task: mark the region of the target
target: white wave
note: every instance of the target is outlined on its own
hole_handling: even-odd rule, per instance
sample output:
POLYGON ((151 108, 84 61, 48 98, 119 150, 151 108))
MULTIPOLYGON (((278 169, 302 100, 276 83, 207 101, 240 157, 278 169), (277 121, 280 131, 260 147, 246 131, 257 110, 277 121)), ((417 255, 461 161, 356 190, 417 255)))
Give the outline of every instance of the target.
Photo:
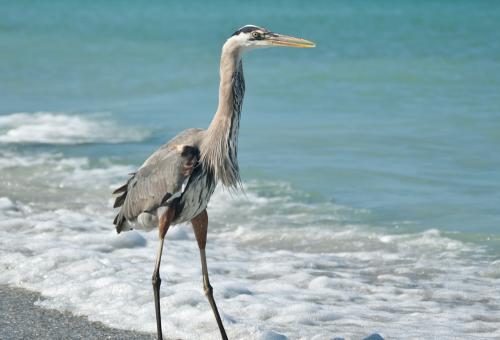
POLYGON ((111 121, 95 115, 89 116, 74 114, 43 112, 38 112, 34 113, 16 113, 0 116, 0 143, 24 143, 47 144, 70 144, 93 143, 103 142, 106 143, 116 143, 128 141, 139 141, 147 137, 147 133, 129 128, 120 127, 111 121))
MULTIPOLYGON (((216 298, 230 338, 245 339, 289 338, 294 339, 325 339, 337 336, 358 339, 376 331, 386 338, 498 338, 500 334, 500 317, 496 313, 500 308, 500 274, 498 263, 477 246, 444 237, 437 229, 415 234, 390 234, 382 230, 356 223, 356 217, 367 213, 327 202, 307 203, 288 184, 268 182, 248 182, 245 195, 233 196, 221 189, 216 192, 209 207, 210 225, 207 252, 210 275, 216 298)), ((0 283, 23 287, 41 292, 47 299, 40 302, 41 306, 72 312, 114 327, 155 332, 155 320, 150 279, 152 273, 158 233, 130 232, 116 235, 113 228, 110 189, 112 183, 120 183, 133 168, 101 160, 92 166, 87 158, 68 158, 55 154, 21 156, 13 154, 3 167, 0 184, 0 233, 0 283), (3 190, 9 183, 17 183, 9 191, 3 190)), ((209 306, 203 294, 198 249, 189 226, 178 226, 168 232, 163 261, 161 301, 165 333, 174 338, 219 339, 218 330, 209 306)))
POLYGON ((29 154, 23 155, 9 151, 0 151, 0 170, 2 174, 0 178, 0 196, 5 196, 47 208, 58 207, 74 208, 82 205, 87 206, 91 205, 108 207, 110 205, 112 189, 127 179, 127 174, 133 171, 132 167, 119 164, 114 164, 105 159, 97 160, 92 163, 87 157, 66 157, 58 153, 51 153, 29 154))
MULTIPOLYGON (((500 308, 500 276, 497 262, 492 261, 477 247, 444 237, 436 230, 415 234, 391 235, 374 232, 360 226, 345 226, 341 229, 284 227, 280 229, 250 228, 235 225, 231 228, 220 227, 210 231, 207 253, 212 284, 230 339, 259 339, 281 335, 296 339, 324 339, 339 336, 357 339, 377 331, 386 338, 494 338, 500 335, 500 317, 494 313, 500 308), (247 240, 262 240, 269 237, 292 243, 318 242, 321 238, 336 251, 324 252, 287 249, 287 245, 267 247, 247 240)), ((112 229, 110 212, 95 208, 39 210, 5 197, 0 199, 0 283, 24 287, 41 292, 47 299, 40 302, 40 306, 73 312, 114 327, 155 332, 155 320, 150 279, 153 267, 157 238, 156 232, 146 233, 130 232, 116 235, 112 229)), ((209 306, 202 292, 201 273, 197 246, 189 226, 178 226, 169 231, 163 260, 161 301, 165 331, 170 337, 189 339, 196 338, 219 339, 218 330, 209 306)), ((230 223, 220 211, 211 212, 211 220, 230 223)))

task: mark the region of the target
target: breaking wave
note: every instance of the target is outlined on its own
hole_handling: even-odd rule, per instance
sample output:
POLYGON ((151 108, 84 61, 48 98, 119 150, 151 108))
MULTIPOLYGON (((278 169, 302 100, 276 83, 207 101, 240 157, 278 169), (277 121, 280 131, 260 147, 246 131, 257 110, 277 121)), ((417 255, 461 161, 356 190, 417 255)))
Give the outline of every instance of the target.
MULTIPOLYGON (((452 339, 466 336, 486 339, 500 337, 500 281, 499 260, 493 258, 480 246, 448 238, 435 229, 417 233, 395 233, 362 223, 360 217, 369 213, 319 200, 304 199, 306 195, 287 184, 267 181, 252 181, 245 184, 247 194, 234 197, 221 189, 216 192, 209 207, 210 223, 207 250, 209 269, 216 298, 230 338, 248 339, 323 339, 335 337, 360 338, 374 332, 389 338, 429 338, 452 339)), ((19 183, 21 188, 1 193, 0 204, 0 283, 23 287, 41 292, 46 298, 39 305, 83 315, 114 327, 154 332, 155 320, 150 279, 153 267, 157 238, 157 232, 141 233, 133 231, 116 235, 113 228, 110 189, 130 172, 130 167, 110 164, 104 160, 92 167, 86 158, 67 158, 50 154, 31 158, 19 156, 1 170, 9 182, 19 183)), ((211 311, 202 291, 198 249, 189 226, 179 226, 169 230, 162 267, 161 302, 165 327, 173 338, 219 339, 218 330, 211 311)))
POLYGON ((0 143, 6 143, 13 144, 17 143, 34 144, 61 144, 65 145, 89 143, 109 143, 132 142, 140 141, 146 138, 149 134, 143 132, 139 132, 130 128, 119 127, 112 121, 101 116, 93 115, 84 115, 46 112, 36 112, 34 113, 16 113, 0 116, 0 143))

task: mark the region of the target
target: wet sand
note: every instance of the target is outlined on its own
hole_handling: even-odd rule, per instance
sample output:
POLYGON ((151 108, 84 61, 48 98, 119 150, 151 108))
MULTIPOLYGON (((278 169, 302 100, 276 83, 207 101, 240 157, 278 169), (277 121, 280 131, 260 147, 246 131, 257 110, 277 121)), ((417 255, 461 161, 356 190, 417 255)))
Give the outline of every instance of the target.
MULTIPOLYGON (((91 340, 110 339, 130 340, 134 339, 141 340, 149 340, 156 339, 155 335, 151 334, 117 329, 108 327, 99 322, 90 322, 87 317, 75 316, 67 312, 63 313, 55 310, 46 309, 34 305, 35 302, 44 298, 38 293, 19 288, 8 287, 4 285, 0 285, 0 340, 41 339, 87 339, 91 340)), ((362 340, 385 340, 379 335, 375 333, 362 340)), ((344 340, 344 338, 337 337, 332 340, 344 340)), ((273 337, 273 339, 278 339, 278 337, 273 337)))
POLYGON ((43 299, 40 294, 28 290, 0 285, 0 339, 7 339, 11 340, 24 339, 122 339, 143 339, 148 340, 155 339, 154 334, 143 333, 110 328, 98 322, 91 322, 85 317, 75 316, 69 313, 62 313, 58 311, 43 308, 33 305, 36 301, 43 299))

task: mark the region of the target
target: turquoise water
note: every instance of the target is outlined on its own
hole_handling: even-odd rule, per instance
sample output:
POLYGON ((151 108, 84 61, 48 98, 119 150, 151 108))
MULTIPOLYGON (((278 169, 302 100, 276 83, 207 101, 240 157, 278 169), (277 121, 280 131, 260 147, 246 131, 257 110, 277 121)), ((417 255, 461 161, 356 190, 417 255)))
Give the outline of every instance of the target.
MULTIPOLYGON (((357 208, 370 210, 370 216, 378 225, 410 220, 416 229, 436 228, 451 231, 499 235, 500 227, 500 38, 497 28, 500 6, 495 2, 452 1, 436 3, 391 2, 361 3, 323 1, 310 4, 300 2, 250 3, 221 2, 181 4, 122 2, 82 5, 75 2, 12 2, 2 8, 0 31, 2 50, 0 89, 1 113, 46 111, 87 113, 106 112, 118 123, 151 132, 150 138, 132 145, 90 145, 55 148, 69 155, 116 156, 116 160, 138 164, 157 146, 184 128, 207 126, 216 107, 219 48, 233 30, 246 23, 255 23, 273 30, 305 37, 318 42, 315 50, 274 50, 256 51, 245 57, 247 86, 240 141, 241 165, 245 179, 269 179, 287 182, 321 200, 330 200, 357 208)), ((26 150, 34 146, 17 146, 26 150)))
MULTIPOLYGON (((100 305, 102 299, 85 297, 86 287, 80 289, 82 301, 71 300, 72 293, 54 293, 61 259, 49 250, 75 246, 76 239, 83 259, 99 259, 90 270, 95 270, 108 255, 110 264, 122 255, 144 264, 148 274, 128 273, 127 283, 148 277, 155 235, 132 234, 130 241, 114 241, 110 191, 160 145, 187 127, 207 127, 217 106, 219 57, 222 43, 243 24, 256 24, 274 31, 316 41, 316 49, 270 49, 253 51, 244 56, 246 87, 239 142, 240 165, 247 195, 232 197, 220 191, 211 203, 212 241, 225 256, 208 255, 222 281, 230 281, 252 292, 240 309, 231 310, 228 301, 235 303, 234 288, 221 288, 220 299, 234 325, 232 334, 261 334, 261 324, 280 333, 311 338, 315 334, 360 337, 377 330, 390 337, 493 338, 500 336, 500 320, 490 314, 500 310, 500 301, 484 292, 499 288, 500 209, 500 4, 496 1, 393 1, 359 2, 346 1, 210 2, 144 2, 10 1, 0 5, 0 229, 6 272, 0 282, 24 286, 51 296, 49 307, 79 312, 113 326, 154 331, 149 305, 141 309, 150 296, 116 296, 117 301, 127 301, 145 313, 113 320, 121 305, 100 305), (277 267, 302 272, 307 278, 280 273, 275 286, 297 284, 295 293, 274 302, 273 320, 243 306, 259 306, 262 291, 257 278, 274 276, 256 262, 260 257, 277 267), (318 319, 285 319, 283 305, 300 298, 318 307, 317 313, 304 307, 294 309, 299 316, 305 309, 318 319), (28 249, 55 266, 39 269, 44 276, 30 275, 15 264, 21 259, 38 266, 36 259, 14 249, 28 249), (24 217, 48 246, 36 248, 19 236, 24 232, 24 217), (231 273, 225 273, 225 259, 235 256, 231 273), (87 233, 71 238, 76 225, 87 233), (351 289, 348 302, 338 298, 351 289), (356 309, 357 298, 368 312, 356 309), (335 275, 352 280, 343 285, 335 275), (395 309, 383 309, 388 300, 395 309), (99 244, 104 239, 114 250, 99 244), (415 318, 399 318, 410 313, 415 318), (372 320, 367 315, 383 315, 372 320)), ((194 252, 181 242, 193 237, 181 228, 172 249, 194 252)), ((174 333, 192 339, 204 326, 193 322, 191 333, 174 333)), ((192 282, 193 277, 179 271, 179 282, 192 282)), ((277 298, 282 293, 269 291, 262 299, 277 298)), ((205 311, 205 302, 201 299, 199 309, 205 311)), ((181 297, 178 308, 187 308, 181 297)), ((77 287, 82 282, 68 278, 77 287)))

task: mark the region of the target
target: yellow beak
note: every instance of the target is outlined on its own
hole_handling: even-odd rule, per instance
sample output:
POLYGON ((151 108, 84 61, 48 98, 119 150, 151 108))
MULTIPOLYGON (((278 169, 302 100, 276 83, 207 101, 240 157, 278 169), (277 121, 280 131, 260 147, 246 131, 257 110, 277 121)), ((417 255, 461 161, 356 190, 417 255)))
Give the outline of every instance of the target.
POLYGON ((270 45, 275 46, 283 46, 301 48, 313 48, 317 45, 315 43, 304 39, 273 33, 272 33, 266 37, 266 39, 270 45))

